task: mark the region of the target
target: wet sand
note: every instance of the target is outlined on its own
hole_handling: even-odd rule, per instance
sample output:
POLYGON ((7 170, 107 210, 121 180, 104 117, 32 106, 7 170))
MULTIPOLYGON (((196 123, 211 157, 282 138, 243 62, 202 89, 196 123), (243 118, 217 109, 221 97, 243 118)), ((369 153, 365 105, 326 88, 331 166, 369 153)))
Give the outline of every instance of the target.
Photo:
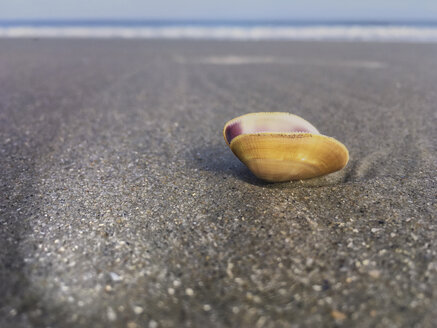
POLYGON ((0 40, 0 327, 350 327, 432 327, 437 319, 437 216, 436 201, 437 45, 357 43, 79 40, 0 40), (341 140, 350 150, 350 162, 344 170, 319 179, 268 185, 256 179, 233 155, 222 138, 223 123, 236 116, 256 111, 288 111, 304 117, 325 134, 341 140))

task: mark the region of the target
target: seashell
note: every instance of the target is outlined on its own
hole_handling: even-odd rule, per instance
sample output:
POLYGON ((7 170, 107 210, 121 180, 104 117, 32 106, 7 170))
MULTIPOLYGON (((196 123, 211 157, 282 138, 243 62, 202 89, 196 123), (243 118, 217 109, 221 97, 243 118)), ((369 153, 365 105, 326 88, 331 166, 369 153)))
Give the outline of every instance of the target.
POLYGON ((321 176, 337 171, 346 166, 349 158, 347 147, 335 139, 321 134, 312 124, 300 117, 289 113, 277 112, 260 112, 247 114, 233 119, 226 123, 223 131, 224 139, 233 152, 252 172, 256 177, 269 182, 280 182, 305 179, 321 176))

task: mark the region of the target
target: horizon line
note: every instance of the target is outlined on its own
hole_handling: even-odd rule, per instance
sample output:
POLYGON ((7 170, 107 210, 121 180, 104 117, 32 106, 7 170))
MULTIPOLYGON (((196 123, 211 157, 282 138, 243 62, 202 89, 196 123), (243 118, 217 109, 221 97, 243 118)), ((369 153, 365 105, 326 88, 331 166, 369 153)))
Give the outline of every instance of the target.
POLYGON ((21 24, 49 23, 72 24, 76 25, 81 23, 98 24, 104 23, 119 24, 124 23, 137 24, 152 23, 175 24, 218 24, 222 23, 229 24, 265 24, 286 25, 291 23, 298 24, 361 24, 367 25, 384 24, 390 25, 397 24, 437 24, 437 19, 413 19, 409 18, 401 19, 376 19, 354 18, 328 18, 330 19, 323 18, 319 19, 315 18, 282 18, 278 19, 264 18, 225 19, 218 18, 214 19, 184 18, 180 19, 172 18, 0 18, 0 24, 8 24, 12 25, 21 24))

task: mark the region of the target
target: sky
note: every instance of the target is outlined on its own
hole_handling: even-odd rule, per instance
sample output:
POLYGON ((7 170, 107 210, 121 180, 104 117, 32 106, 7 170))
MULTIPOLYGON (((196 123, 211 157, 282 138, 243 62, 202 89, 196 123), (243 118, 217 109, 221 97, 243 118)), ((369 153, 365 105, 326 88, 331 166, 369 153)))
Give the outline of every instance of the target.
POLYGON ((387 21, 406 20, 418 20, 437 21, 437 0, 0 0, 0 19, 4 20, 25 19, 147 19, 178 20, 196 19, 209 20, 257 20, 261 19, 270 20, 379 20, 387 21))

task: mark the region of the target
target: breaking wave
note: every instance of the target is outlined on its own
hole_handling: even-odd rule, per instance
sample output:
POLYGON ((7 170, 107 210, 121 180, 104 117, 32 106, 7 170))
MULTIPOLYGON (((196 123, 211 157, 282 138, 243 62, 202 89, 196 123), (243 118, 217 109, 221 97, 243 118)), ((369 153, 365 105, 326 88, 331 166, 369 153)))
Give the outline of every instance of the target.
POLYGON ((228 26, 201 26, 197 25, 189 26, 14 26, 0 26, 0 37, 5 38, 90 38, 163 39, 206 39, 239 40, 316 40, 361 41, 406 42, 437 42, 437 26, 370 26, 366 25, 336 26, 228 26))

